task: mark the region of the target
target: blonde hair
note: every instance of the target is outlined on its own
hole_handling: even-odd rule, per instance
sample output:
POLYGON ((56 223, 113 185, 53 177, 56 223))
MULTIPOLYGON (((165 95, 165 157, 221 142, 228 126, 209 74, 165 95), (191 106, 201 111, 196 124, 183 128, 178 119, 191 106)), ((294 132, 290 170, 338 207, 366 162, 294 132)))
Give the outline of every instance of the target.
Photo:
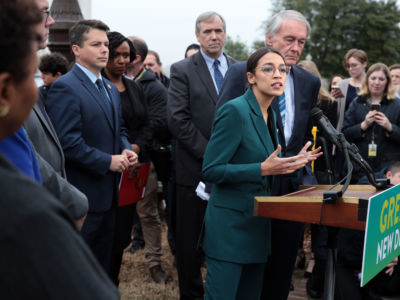
POLYGON ((363 81, 361 90, 359 93, 360 96, 369 96, 370 92, 368 86, 368 80, 372 73, 377 71, 381 71, 385 74, 387 81, 385 89, 383 94, 388 100, 392 100, 395 99, 394 92, 394 88, 391 81, 391 78, 389 69, 385 64, 381 63, 376 63, 372 65, 371 65, 367 72, 365 77, 363 81))
MULTIPOLYGON (((299 62, 298 65, 299 66, 308 71, 319 77, 321 80, 321 76, 316 65, 313 61, 307 60, 303 60, 299 62)), ((329 92, 321 86, 318 95, 317 104, 320 104, 321 99, 326 99, 330 101, 335 101, 335 98, 331 96, 329 92)))

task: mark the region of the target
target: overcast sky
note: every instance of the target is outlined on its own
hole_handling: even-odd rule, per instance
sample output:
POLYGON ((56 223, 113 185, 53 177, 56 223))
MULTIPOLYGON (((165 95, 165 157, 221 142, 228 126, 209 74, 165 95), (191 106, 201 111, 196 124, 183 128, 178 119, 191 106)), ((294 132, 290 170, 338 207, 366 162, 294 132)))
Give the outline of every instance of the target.
POLYGON ((91 18, 99 19, 105 22, 112 31, 118 31, 125 35, 136 35, 142 37, 147 43, 149 48, 158 52, 165 67, 183 58, 185 49, 189 44, 197 42, 194 31, 195 19, 203 12, 212 10, 217 12, 225 18, 227 26, 227 34, 235 39, 238 35, 242 41, 249 45, 255 40, 264 40, 264 30, 260 28, 261 23, 270 16, 271 0, 252 0, 248 1, 226 0, 204 0, 200 1, 164 0, 93 0, 91 4, 91 18))

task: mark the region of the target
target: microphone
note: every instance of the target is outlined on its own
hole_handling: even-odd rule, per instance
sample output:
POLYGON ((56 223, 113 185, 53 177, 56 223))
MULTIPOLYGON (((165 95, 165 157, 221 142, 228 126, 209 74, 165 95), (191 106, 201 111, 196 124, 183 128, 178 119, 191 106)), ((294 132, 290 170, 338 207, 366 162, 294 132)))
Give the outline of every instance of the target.
POLYGON ((338 135, 339 137, 339 133, 333 126, 330 122, 328 118, 323 114, 322 110, 317 107, 313 107, 310 112, 313 119, 319 126, 318 126, 321 131, 323 136, 338 147, 340 151, 343 151, 342 145, 339 140, 338 135))
POLYGON ((324 136, 330 141, 337 146, 340 151, 343 152, 343 146, 347 149, 352 160, 356 162, 362 168, 364 168, 370 172, 373 173, 372 169, 369 165, 363 158, 360 154, 358 149, 356 145, 350 143, 343 137, 341 142, 340 135, 344 135, 337 131, 330 122, 328 118, 324 115, 320 108, 315 107, 310 111, 312 119, 320 126, 318 126, 324 136))

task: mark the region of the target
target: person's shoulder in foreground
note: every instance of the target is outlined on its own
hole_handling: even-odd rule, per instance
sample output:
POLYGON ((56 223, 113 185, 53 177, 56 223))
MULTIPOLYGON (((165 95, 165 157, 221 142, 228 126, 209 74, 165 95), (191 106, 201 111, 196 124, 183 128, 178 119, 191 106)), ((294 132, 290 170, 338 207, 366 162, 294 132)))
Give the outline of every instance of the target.
POLYGON ((119 292, 102 269, 78 233, 70 216, 58 201, 39 185, 16 170, 2 154, 0 154, 0 189, 2 193, 0 200, 0 244, 0 298, 5 299, 120 299, 119 292))

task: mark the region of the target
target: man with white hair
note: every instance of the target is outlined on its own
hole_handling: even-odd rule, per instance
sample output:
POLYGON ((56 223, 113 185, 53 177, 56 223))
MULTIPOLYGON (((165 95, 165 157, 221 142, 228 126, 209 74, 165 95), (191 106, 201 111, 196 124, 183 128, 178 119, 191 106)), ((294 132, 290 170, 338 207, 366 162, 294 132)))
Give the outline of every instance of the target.
MULTIPOLYGON (((311 129, 310 110, 315 106, 320 86, 320 80, 314 75, 304 70, 296 65, 301 55, 311 30, 309 23, 301 13, 293 10, 283 10, 274 15, 267 24, 265 40, 267 45, 273 47, 283 55, 285 62, 290 68, 287 78, 284 94, 272 102, 272 106, 277 116, 278 134, 282 148, 282 155, 287 156, 297 155, 307 140, 312 140, 311 129)), ((303 230, 303 224, 299 223, 277 220, 272 220, 271 245, 271 256, 267 263, 265 271, 262 299, 282 300, 287 298, 290 286, 290 282, 298 247, 300 242, 303 230)), ((246 88, 246 62, 234 64, 227 72, 217 103, 217 109, 228 101, 242 95, 246 88)), ((297 190, 300 183, 315 183, 309 169, 305 168, 301 178, 280 178, 271 191, 273 195, 283 195, 297 190)))

